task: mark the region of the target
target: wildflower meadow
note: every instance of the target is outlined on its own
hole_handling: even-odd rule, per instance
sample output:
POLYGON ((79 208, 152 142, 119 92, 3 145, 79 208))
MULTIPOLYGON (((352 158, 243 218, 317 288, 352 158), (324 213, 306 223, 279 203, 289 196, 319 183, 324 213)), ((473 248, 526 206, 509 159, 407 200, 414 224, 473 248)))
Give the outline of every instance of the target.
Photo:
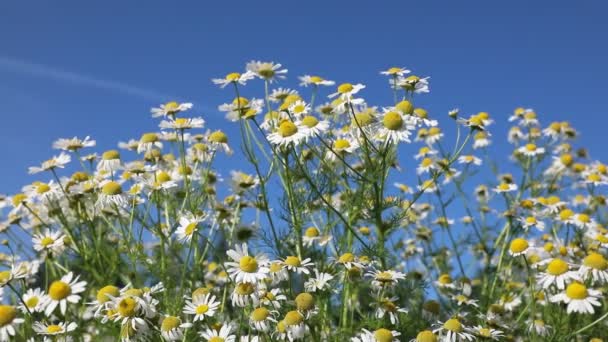
POLYGON ((376 76, 386 79, 387 104, 366 97, 366 83, 340 83, 314 75, 294 77, 279 63, 252 61, 243 69, 212 80, 226 100, 218 108, 235 134, 207 125, 208 116, 190 103, 170 102, 142 109, 139 119, 158 122, 158 131, 135 132, 110 150, 95 151, 96 141, 85 135, 57 139, 53 144, 56 154, 28 169, 39 180, 23 185, 20 192, 0 196, 1 267, 0 341, 198 341, 221 342, 320 341, 382 342, 531 341, 602 341, 607 339, 608 231, 605 189, 608 182, 608 168, 575 142, 579 132, 567 122, 547 122, 531 108, 515 108, 513 112, 491 115, 491 108, 465 114, 457 109, 434 114, 417 105, 419 97, 432 97, 430 79, 401 67, 391 67, 376 76), (508 134, 492 131, 495 119, 510 123, 508 134))

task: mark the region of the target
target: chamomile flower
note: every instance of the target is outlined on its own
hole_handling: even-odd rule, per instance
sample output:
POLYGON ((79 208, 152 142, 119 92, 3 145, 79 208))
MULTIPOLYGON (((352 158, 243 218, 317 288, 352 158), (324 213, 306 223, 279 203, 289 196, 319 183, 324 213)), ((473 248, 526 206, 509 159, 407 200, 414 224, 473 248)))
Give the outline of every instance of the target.
POLYGON ((36 322, 33 326, 34 331, 39 335, 48 335, 52 336, 61 335, 65 335, 73 331, 78 327, 77 323, 73 322, 61 322, 57 324, 49 324, 41 322, 36 322))
POLYGON ((587 288, 584 284, 577 282, 572 282, 566 287, 565 291, 552 296, 549 300, 554 303, 559 302, 567 303, 567 312, 568 314, 572 313, 591 314, 595 313, 593 306, 601 306, 600 300, 602 296, 601 292, 595 289, 587 288))
POLYGON ((101 159, 97 165, 97 171, 104 171, 112 174, 118 170, 122 169, 122 163, 120 157, 120 153, 116 150, 108 150, 103 153, 101 159))
POLYGON ((426 93, 430 92, 429 87, 428 77, 421 78, 415 75, 413 75, 406 77, 399 77, 397 81, 397 86, 402 88, 408 92, 420 94, 421 93, 426 93))
POLYGON ((173 101, 162 104, 156 108, 151 108, 152 117, 159 117, 174 116, 179 113, 190 109, 193 107, 193 103, 180 103, 173 101))
POLYGON ((231 249, 227 251, 227 255, 234 261, 226 263, 228 270, 228 272, 235 282, 240 283, 252 283, 254 284, 266 278, 269 271, 267 266, 269 262, 268 258, 265 254, 259 253, 254 256, 249 255, 247 243, 244 243, 240 246, 236 244, 235 249, 231 249))
POLYGON ((608 283, 608 262, 605 257, 601 254, 595 252, 591 252, 583 259, 582 264, 578 270, 579 274, 582 280, 591 279, 595 283, 603 284, 608 283))
POLYGON ((536 216, 528 216, 526 217, 522 217, 518 218, 524 229, 527 230, 532 227, 533 227, 541 231, 543 231, 545 227, 545 223, 537 218, 536 216))
POLYGON ((16 307, 9 305, 0 305, 0 341, 11 341, 16 334, 16 327, 21 324, 25 322, 25 319, 16 317, 18 316, 18 312, 16 307))
POLYGON ((367 276, 373 277, 372 285, 379 287, 390 287, 395 285, 401 280, 405 280, 405 274, 397 271, 389 270, 373 270, 367 273, 367 276))
POLYGON ((189 243, 196 232, 199 225, 203 220, 203 217, 189 214, 186 214, 179 219, 179 225, 175 233, 179 242, 183 243, 189 243))
POLYGON ((204 124, 205 124, 205 120, 199 117, 191 118, 183 118, 173 118, 169 120, 164 120, 160 122, 159 127, 162 129, 168 129, 181 130, 181 131, 189 129, 198 128, 203 128, 204 124))
POLYGON ((489 134, 485 131, 478 131, 474 136, 473 148, 476 149, 483 148, 489 146, 491 142, 489 138, 489 134))
POLYGON ((167 315, 161 319, 160 327, 161 335, 166 341, 178 341, 184 339, 184 329, 192 327, 192 323, 183 323, 179 317, 167 315))
POLYGON ((499 341, 502 337, 503 339, 504 334, 502 331, 488 327, 484 327, 480 325, 478 325, 470 328, 470 332, 482 338, 490 340, 494 340, 499 341))
POLYGON ((342 101, 354 104, 362 104, 364 100, 360 99, 355 99, 354 96, 356 94, 361 90, 365 88, 365 85, 359 84, 344 83, 339 85, 336 92, 329 95, 329 98, 339 97, 342 101))
POLYGON ((53 143, 53 148, 62 150, 67 151, 77 151, 83 148, 87 147, 91 147, 96 145, 96 140, 90 140, 90 136, 86 136, 83 140, 76 137, 69 139, 62 138, 57 140, 53 143))
POLYGON ((516 238, 511 241, 509 249, 509 254, 512 256, 517 257, 515 256, 525 255, 525 254, 531 246, 530 245, 530 244, 526 239, 522 238, 516 238))
POLYGON ((461 164, 471 165, 470 164, 476 165, 478 166, 482 164, 482 160, 472 155, 463 155, 458 158, 458 162, 461 164))
POLYGON ((252 73, 259 78, 267 81, 271 83, 278 79, 284 79, 288 71, 287 69, 281 69, 282 65, 277 63, 271 62, 251 61, 246 66, 247 71, 252 73))
POLYGON ((377 307, 375 311, 375 317, 382 320, 386 316, 388 316, 390 321, 392 325, 398 324, 399 320, 399 314, 409 312, 405 309, 400 307, 395 303, 398 299, 396 296, 391 298, 385 298, 374 304, 377 307))
POLYGON ((534 157, 545 153, 545 149, 542 147, 538 147, 536 144, 530 143, 527 144, 517 149, 517 151, 525 156, 530 157, 534 157))
POLYGON ((192 300, 187 301, 183 313, 190 315, 194 315, 193 322, 202 321, 207 317, 213 317, 215 314, 220 304, 216 299, 216 297, 209 293, 205 294, 206 295, 193 296, 192 300))
POLYGON ((376 138, 381 141, 389 141, 394 143, 403 142, 411 142, 410 138, 409 138, 415 128, 415 122, 413 121, 411 116, 405 116, 398 112, 389 110, 384 112, 379 126, 376 134, 376 138))
POLYGON ((305 258, 307 259, 302 260, 296 256, 287 256, 282 262, 284 268, 292 272, 300 274, 310 274, 309 268, 314 267, 314 263, 312 263, 310 258, 305 258))
POLYGON ((200 333, 200 336, 208 342, 236 342, 236 336, 232 333, 233 329, 232 325, 228 324, 223 324, 219 330, 208 328, 204 331, 200 333))
POLYGON ((63 152, 61 152, 58 156, 54 156, 48 160, 43 162, 40 167, 28 167, 29 174, 36 174, 45 171, 49 171, 53 170, 57 168, 64 168, 71 160, 71 156, 63 152))
POLYGON ((364 329, 355 337, 351 337, 351 342, 398 342, 399 338, 398 337, 402 334, 397 331, 384 328, 380 328, 372 332, 368 330, 364 329))
POLYGON ((216 78, 212 79, 213 83, 220 86, 220 88, 225 88, 227 85, 234 84, 246 85, 246 82, 254 78, 255 74, 250 71, 241 74, 236 72, 227 74, 224 78, 216 78))
POLYGON ((251 327, 257 331, 262 332, 268 332, 272 323, 276 323, 276 321, 273 317, 271 311, 264 307, 255 308, 251 313, 249 317, 249 322, 251 327))
POLYGON ((354 153, 359 147, 358 143, 355 139, 345 137, 336 139, 333 143, 331 151, 328 151, 327 156, 330 160, 334 160, 337 158, 343 158, 350 154, 354 153))
POLYGON ((330 281, 335 277, 328 273, 320 272, 316 269, 314 269, 315 276, 310 278, 305 282, 304 287, 307 292, 313 292, 322 291, 326 290, 330 288, 330 281))
POLYGON ((85 291, 87 282, 85 281, 79 281, 79 276, 74 277, 73 273, 71 272, 64 276, 59 280, 52 282, 49 286, 45 305, 46 307, 44 312, 47 317, 51 316, 58 306, 62 315, 65 315, 68 303, 74 304, 79 302, 82 297, 78 294, 85 291))
MULTIPOLYGON (((286 301, 287 297, 283 294, 281 288, 275 288, 270 290, 261 290, 258 297, 260 305, 268 306, 276 310, 280 309, 282 305, 281 302, 286 301)), ((308 291, 311 292, 313 291, 308 291)))
POLYGON ((325 120, 320 121, 315 117, 311 115, 307 115, 302 118, 297 124, 305 128, 303 132, 305 133, 306 139, 319 135, 325 132, 329 129, 329 122, 325 120))
POLYGON ((442 323, 441 321, 436 324, 437 328, 432 333, 439 335, 439 341, 444 342, 473 341, 476 339, 469 331, 469 328, 462 324, 458 318, 452 318, 442 323))
POLYGON ((39 288, 29 289, 23 294, 22 299, 22 303, 19 307, 20 310, 25 313, 32 312, 32 313, 37 312, 44 312, 45 304, 47 300, 47 296, 43 290, 39 288))
POLYGON ((498 186, 494 188, 494 191, 498 193, 504 193, 516 191, 518 188, 518 186, 516 184, 512 183, 507 183, 503 182, 498 185, 498 186))
POLYGON ((159 136, 157 133, 145 133, 140 138, 137 150, 138 153, 146 153, 151 151, 156 148, 162 148, 163 146, 162 142, 160 141, 159 136))
POLYGON ((564 289, 567 282, 574 280, 579 280, 580 278, 577 272, 573 271, 569 263, 559 258, 554 258, 548 262, 545 271, 537 275, 537 281, 540 286, 545 289, 549 288, 552 285, 554 285, 560 290, 564 289))
POLYGON ((46 228, 43 232, 35 234, 32 239, 33 247, 36 251, 44 253, 46 256, 46 253, 50 253, 56 256, 61 254, 64 249, 64 235, 60 231, 56 231, 52 232, 50 229, 46 228))
POLYGON ((104 208, 112 208, 119 207, 117 208, 125 207, 128 203, 128 195, 123 192, 122 186, 118 182, 112 181, 105 181, 99 184, 100 191, 98 195, 97 206, 104 208))
POLYGON ((268 141, 273 144, 278 146, 285 147, 292 145, 296 146, 303 142, 307 137, 306 133, 307 127, 289 120, 283 120, 279 125, 275 131, 267 136, 268 141))
POLYGON ((319 76, 315 76, 305 75, 299 77, 301 87, 302 86, 307 87, 308 85, 319 86, 331 86, 335 84, 335 82, 334 81, 326 80, 319 76))
POLYGON ((385 75, 396 77, 399 76, 401 77, 411 72, 411 71, 404 67, 392 67, 384 71, 381 71, 380 74, 385 75))

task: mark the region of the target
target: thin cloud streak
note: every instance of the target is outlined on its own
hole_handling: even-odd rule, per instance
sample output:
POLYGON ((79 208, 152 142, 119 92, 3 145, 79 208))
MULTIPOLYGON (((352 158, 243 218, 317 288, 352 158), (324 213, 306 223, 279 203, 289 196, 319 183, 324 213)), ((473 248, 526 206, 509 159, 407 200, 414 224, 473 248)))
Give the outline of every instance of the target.
POLYGON ((54 68, 48 66, 0 56, 0 69, 14 73, 31 75, 32 76, 50 79, 75 85, 87 86, 116 92, 149 100, 160 101, 173 98, 165 94, 116 81, 100 79, 92 76, 54 68))

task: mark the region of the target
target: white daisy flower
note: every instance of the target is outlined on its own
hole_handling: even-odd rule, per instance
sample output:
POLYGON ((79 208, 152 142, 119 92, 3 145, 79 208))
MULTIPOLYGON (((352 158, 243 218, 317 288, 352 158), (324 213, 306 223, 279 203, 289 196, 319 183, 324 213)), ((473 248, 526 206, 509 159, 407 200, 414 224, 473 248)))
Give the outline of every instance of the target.
POLYGON ((232 334, 232 329, 233 331, 232 325, 228 324, 223 324, 219 331, 214 329, 208 328, 204 331, 200 333, 200 336, 208 342, 236 342, 236 336, 232 334))
POLYGON ((411 71, 404 67, 392 67, 384 71, 381 71, 380 74, 385 75, 396 77, 399 76, 403 76, 406 74, 410 73, 411 71))
POLYGON ((400 87, 409 92, 420 94, 421 93, 428 93, 430 92, 429 88, 429 84, 428 80, 430 77, 419 78, 418 76, 413 75, 406 77, 399 77, 396 82, 398 87, 400 87))
POLYGON ((305 258, 307 259, 301 260, 296 256, 288 256, 280 262, 283 264, 283 268, 295 273, 300 274, 310 274, 310 270, 308 268, 314 267, 314 263, 312 263, 310 258, 305 258))
POLYGON ((480 326, 475 326, 471 328, 470 329, 469 331, 478 336, 485 339, 499 341, 502 337, 503 339, 504 334, 502 331, 495 329, 491 328, 487 328, 479 325, 480 326))
POLYGON ((141 136, 141 137, 138 144, 137 153, 144 153, 149 152, 155 148, 162 149, 163 145, 162 143, 159 139, 159 135, 156 133, 146 133, 141 136))
POLYGON ((123 169, 122 163, 120 159, 120 153, 115 150, 108 150, 102 154, 101 159, 97 165, 97 171, 104 171, 112 174, 118 170, 123 169))
POLYGON ((71 271, 59 280, 52 282, 49 287, 45 305, 46 307, 44 312, 47 317, 50 317, 58 306, 62 315, 65 315, 68 303, 74 304, 80 302, 81 296, 77 294, 85 292, 87 281, 79 281, 79 276, 74 277, 71 271))
POLYGON ((251 313, 249 317, 249 322, 251 327, 257 331, 264 332, 268 332, 272 323, 276 323, 276 321, 273 317, 271 311, 264 307, 255 308, 251 313))
POLYGON ((227 250, 227 254, 234 262, 227 262, 226 265, 229 273, 235 282, 239 283, 241 282, 254 284, 266 278, 269 271, 268 265, 269 261, 268 257, 263 253, 259 253, 254 256, 249 255, 247 244, 243 242, 242 246, 236 245, 234 249, 227 250))
POLYGON ((608 262, 605 257, 601 254, 594 252, 590 252, 583 260, 582 264, 579 269, 578 272, 582 280, 591 279, 595 283, 603 284, 608 283, 608 262))
POLYGON ((117 182, 107 180, 99 184, 100 193, 98 194, 97 205, 102 208, 113 208, 115 207, 122 208, 128 205, 129 201, 128 195, 124 193, 121 185, 117 182))
POLYGON ((517 151, 518 152, 528 157, 534 157, 545 153, 545 149, 542 147, 538 147, 536 144, 530 143, 527 144, 518 148, 517 151))
POLYGON ((516 184, 512 183, 508 183, 502 182, 495 188, 494 189, 495 192, 500 193, 504 193, 516 191, 518 188, 518 186, 516 184))
POLYGON ((473 149, 477 149, 489 146, 492 143, 489 139, 489 135, 488 133, 484 131, 479 131, 481 132, 477 132, 474 136, 473 149))
POLYGON ((58 156, 54 156, 50 159, 42 163, 40 167, 29 167, 28 170, 29 174, 34 174, 39 173, 44 171, 53 170, 56 168, 64 168, 71 160, 71 156, 63 152, 61 152, 58 156))
POLYGON ((82 140, 76 137, 69 139, 61 138, 53 143, 53 148, 62 150, 67 151, 77 151, 85 147, 91 147, 96 145, 96 140, 89 140, 91 137, 87 136, 82 140))
POLYGON ((559 302, 567 303, 567 313, 595 314, 594 306, 601 306, 600 301, 602 297, 601 291, 589 288, 587 288, 584 284, 577 282, 572 282, 566 287, 565 291, 552 296, 549 300, 554 303, 559 302))
POLYGON ((364 329, 356 336, 351 338, 350 342, 398 342, 399 338, 398 337, 402 334, 397 331, 381 328, 374 331, 374 332, 364 329))
POLYGON ((41 322, 36 322, 33 326, 34 331, 39 335, 64 335, 69 333, 73 331, 78 327, 77 323, 73 322, 63 322, 56 324, 49 324, 41 322))
POLYGON ((165 104, 161 104, 158 108, 152 108, 151 111, 152 117, 170 116, 174 116, 178 113, 191 109, 194 105, 191 103, 179 103, 174 101, 170 101, 165 104))
POLYGON ((178 240, 182 243, 189 243, 194 235, 199 225, 203 220, 203 217, 198 216, 194 215, 188 213, 179 219, 179 225, 175 232, 178 240))
POLYGON ((338 97, 344 101, 349 102, 353 104, 360 104, 364 102, 360 99, 353 99, 353 95, 357 94, 359 91, 365 88, 365 85, 361 84, 356 84, 354 85, 350 83, 344 83, 337 87, 337 92, 333 93, 328 96, 330 98, 338 97))
POLYGON ((48 301, 47 296, 43 290, 39 288, 29 289, 23 294, 22 299, 23 304, 20 305, 19 308, 22 312, 26 313, 30 312, 34 313, 35 312, 43 312, 45 308, 45 303, 48 301))
POLYGON ((365 275, 369 276, 374 278, 371 284, 376 287, 384 287, 382 288, 393 286, 397 284, 401 280, 405 280, 405 274, 397 271, 389 270, 382 271, 380 270, 372 270, 365 275))
POLYGON ((191 301, 187 301, 183 313, 191 315, 195 315, 193 321, 193 322, 202 321, 207 317, 213 317, 215 314, 221 302, 216 301, 216 297, 211 294, 207 293, 207 294, 198 296, 194 296, 191 301))
POLYGON ((458 318, 451 318, 443 323, 439 322, 436 324, 437 328, 432 332, 439 335, 439 341, 444 342, 472 341, 476 340, 474 336, 468 332, 469 328, 465 326, 460 322, 458 318))
POLYGON ((410 115, 405 116, 396 111, 387 110, 383 113, 382 120, 377 129, 376 138, 381 141, 391 141, 395 143, 402 142, 411 142, 410 138, 409 138, 415 128, 415 122, 410 115))
POLYGON ((305 282, 304 287, 307 292, 314 292, 327 290, 331 288, 330 281, 335 277, 328 273, 320 272, 316 269, 314 269, 315 276, 310 278, 305 282))
POLYGON ((184 337, 184 329, 192 327, 192 323, 183 323, 179 317, 166 315, 161 321, 160 326, 161 336, 167 341, 181 341, 184 337))
POLYGON ((307 127, 300 124, 295 123, 289 120, 283 120, 279 125, 275 132, 272 133, 267 136, 268 141, 273 144, 279 146, 286 147, 292 144, 296 146, 305 140, 307 136, 307 127))
POLYGON ((538 285, 545 289, 549 288, 551 285, 555 285, 559 290, 565 289, 565 284, 573 280, 577 281, 581 279, 580 278, 577 272, 571 270, 571 267, 568 262, 558 258, 554 258, 548 262, 545 271, 537 275, 537 281, 538 285))
POLYGON ((382 320, 386 316, 388 316, 391 323, 394 325, 399 323, 399 314, 409 312, 405 308, 401 308, 395 303, 398 299, 398 297, 386 298, 382 300, 378 303, 373 304, 378 307, 375 311, 375 317, 382 320))
POLYGON ((522 238, 516 238, 511 241, 509 249, 509 254, 514 257, 520 256, 521 255, 525 255, 528 250, 531 246, 531 245, 526 239, 522 238))
POLYGON ((224 88, 230 84, 235 84, 246 85, 246 82, 254 78, 255 74, 250 71, 248 71, 242 74, 237 72, 227 74, 224 78, 218 78, 212 79, 213 83, 220 86, 220 88, 224 88))
POLYGON ((541 231, 543 231, 545 227, 545 223, 544 222, 539 220, 536 216, 528 216, 526 217, 521 217, 517 219, 519 220, 522 225, 522 227, 526 230, 527 230, 532 227, 534 227, 541 231))
POLYGON ((46 228, 43 232, 39 233, 33 235, 32 240, 34 250, 45 253, 51 253, 56 256, 61 254, 61 252, 65 249, 64 242, 64 237, 66 236, 59 231, 52 232, 50 229, 46 228))
POLYGON ((259 295, 258 293, 259 303, 262 305, 269 306, 276 310, 280 309, 282 305, 281 302, 286 301, 287 297, 283 294, 281 288, 277 288, 269 290, 260 290, 259 295))
POLYGON ((331 86, 335 85, 335 81, 326 80, 321 77, 317 76, 303 75, 305 76, 302 76, 298 77, 301 82, 300 81, 300 86, 302 86, 307 87, 308 85, 319 86, 331 86))
POLYGON ((463 155, 458 158, 458 162, 461 164, 471 164, 476 165, 478 166, 482 164, 482 160, 479 158, 472 155, 463 155))
POLYGON ((17 325, 24 323, 25 319, 17 317, 18 313, 17 308, 13 306, 9 305, 0 305, 0 341, 11 341, 16 334, 16 329, 17 325))
POLYGON ((205 120, 199 117, 191 118, 183 118, 173 118, 169 120, 162 120, 158 126, 162 129, 168 129, 183 130, 197 128, 203 128, 204 124, 205 124, 205 120))
POLYGON ((254 75, 271 83, 275 80, 280 79, 285 79, 288 69, 281 69, 282 65, 277 63, 271 62, 252 61, 246 64, 246 70, 254 74, 254 75))

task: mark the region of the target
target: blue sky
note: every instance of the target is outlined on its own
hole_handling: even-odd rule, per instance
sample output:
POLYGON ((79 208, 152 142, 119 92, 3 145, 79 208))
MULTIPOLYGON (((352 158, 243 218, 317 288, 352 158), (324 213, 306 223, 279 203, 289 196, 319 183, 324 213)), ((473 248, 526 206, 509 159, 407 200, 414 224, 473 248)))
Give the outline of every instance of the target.
POLYGON ((210 82, 211 78, 242 69, 248 60, 257 59, 277 61, 289 68, 291 81, 281 85, 295 86, 296 76, 307 73, 318 74, 340 82, 363 82, 369 86, 363 95, 376 104, 389 104, 392 95, 378 72, 391 66, 407 66, 422 76, 431 76, 431 92, 419 101, 434 117, 443 117, 451 107, 460 107, 465 114, 488 110, 500 124, 494 128, 498 150, 506 152, 506 142, 499 143, 506 133, 505 120, 516 106, 534 107, 545 123, 555 120, 568 120, 582 133, 579 143, 591 147, 592 156, 607 162, 608 152, 604 147, 608 85, 608 46, 604 43, 608 25, 605 16, 608 6, 602 1, 461 1, 305 1, 193 1, 189 2, 137 1, 4 1, 0 6, 3 19, 0 23, 0 100, 2 104, 0 193, 13 193, 32 178, 26 176, 27 168, 49 158, 54 152, 49 145, 57 138, 90 135, 98 141, 99 151, 116 146, 116 142, 155 129, 157 121, 149 117, 149 108, 172 98, 194 102, 197 115, 203 115, 211 128, 233 129, 214 108, 234 97, 229 90, 220 90, 210 82))

